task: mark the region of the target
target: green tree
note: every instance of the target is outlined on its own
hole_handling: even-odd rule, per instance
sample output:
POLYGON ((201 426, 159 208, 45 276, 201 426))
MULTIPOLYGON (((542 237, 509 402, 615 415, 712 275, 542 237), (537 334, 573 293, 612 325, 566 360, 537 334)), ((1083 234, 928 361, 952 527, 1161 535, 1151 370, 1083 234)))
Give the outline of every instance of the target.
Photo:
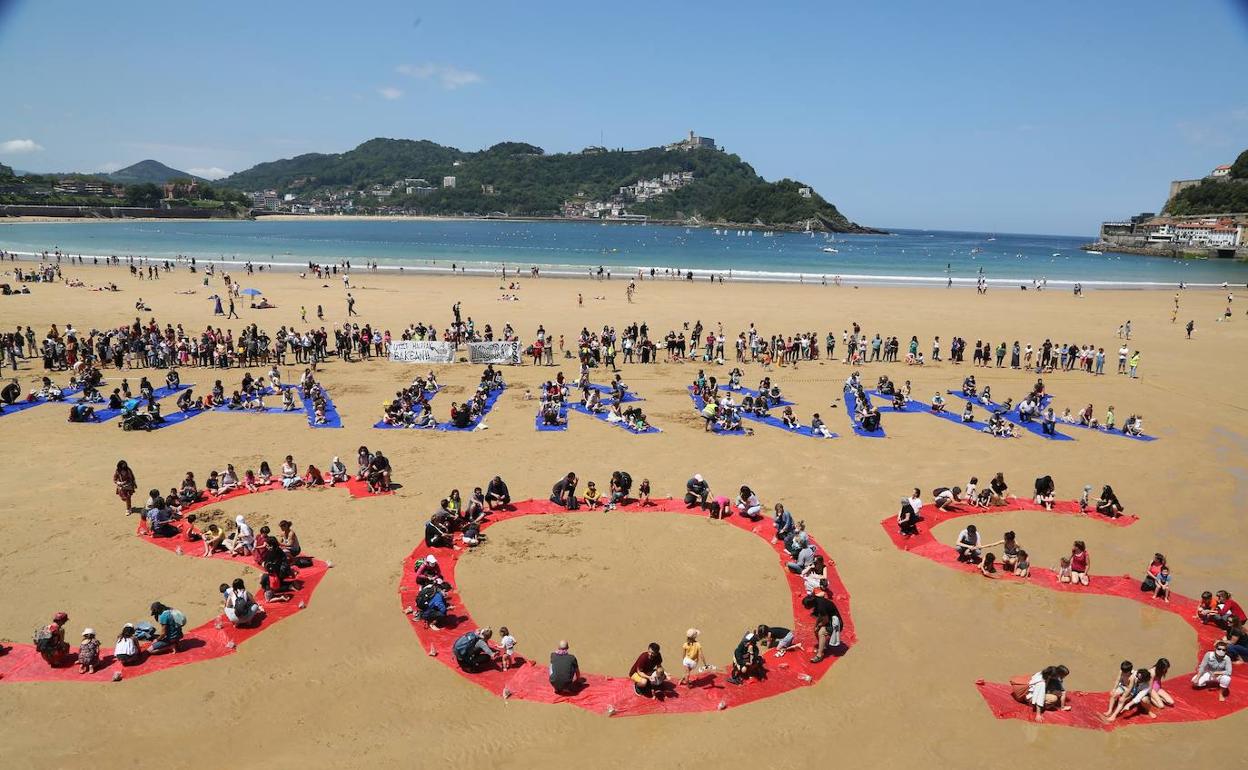
POLYGON ((1242 151, 1232 165, 1230 171, 1230 176, 1235 179, 1244 180, 1248 180, 1248 150, 1242 151))

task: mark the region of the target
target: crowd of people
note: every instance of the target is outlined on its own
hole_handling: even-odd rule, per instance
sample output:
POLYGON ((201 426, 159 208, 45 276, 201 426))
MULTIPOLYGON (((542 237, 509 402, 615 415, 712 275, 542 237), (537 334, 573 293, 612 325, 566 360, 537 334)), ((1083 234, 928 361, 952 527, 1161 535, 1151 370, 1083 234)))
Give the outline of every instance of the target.
MULTIPOLYGON (((619 423, 635 432, 643 432, 649 427, 645 413, 637 405, 626 405, 628 387, 617 373, 605 391, 591 383, 589 367, 583 363, 576 383, 569 383, 561 370, 554 379, 544 382, 537 391, 538 417, 541 424, 547 426, 561 426, 567 424, 567 408, 578 396, 573 394, 573 389, 579 393, 579 406, 590 414, 603 415, 610 422, 619 423)), ((532 393, 526 391, 526 399, 532 398, 532 393)))
MULTIPOLYGON (((1197 689, 1216 686, 1222 701, 1230 695, 1232 663, 1248 660, 1248 633, 1243 629, 1248 616, 1227 590, 1202 593, 1195 619, 1224 628, 1225 635, 1203 657, 1190 683, 1197 689)), ((1140 715, 1156 718, 1158 710, 1175 706, 1175 698, 1164 689, 1163 681, 1171 666, 1164 657, 1151 667, 1139 668, 1124 660, 1102 718, 1109 722, 1125 716, 1140 715)), ((1014 531, 1005 531, 1001 539, 987 544, 975 524, 969 524, 959 532, 954 543, 957 562, 976 565, 980 574, 993 580, 1007 574, 1023 580, 1032 576, 1031 558, 1014 531), (990 549, 1001 548, 1000 556, 990 549)), ((1071 673, 1065 666, 1050 666, 1031 676, 1011 679, 1015 699, 1032 707, 1036 721, 1041 721, 1046 710, 1070 710, 1063 680, 1071 673)), ((997 473, 981 491, 977 477, 972 476, 965 487, 938 487, 932 491, 933 504, 938 510, 977 509, 1004 506, 1014 499, 1002 473, 997 473)), ((1074 587, 1091 585, 1091 556, 1084 540, 1074 540, 1069 556, 1061 555, 1052 574, 1057 582, 1074 587)), ((1170 604, 1172 576, 1165 554, 1155 553, 1144 571, 1139 590, 1160 602, 1170 604)), ((1098 498, 1092 498, 1090 485, 1084 487, 1079 503, 1079 511, 1114 518, 1122 516, 1125 509, 1110 485, 1104 485, 1098 498)), ((923 503, 918 488, 902 499, 896 521, 902 537, 917 536, 923 503)), ((1051 510, 1056 500, 1055 481, 1048 475, 1036 478, 1031 501, 1051 510)))
MULTIPOLYGON (((840 647, 843 622, 828 585, 828 562, 806 532, 805 522, 796 520, 781 502, 774 505, 772 543, 781 543, 790 559, 786 567, 801 577, 805 592, 801 602, 812 618, 814 637, 811 663, 819 663, 840 647)), ((484 488, 476 487, 468 501, 461 500, 459 490, 453 490, 426 524, 425 544, 431 548, 459 548, 455 537, 470 547, 485 540, 479 530, 492 510, 508 508, 512 500, 506 484, 496 475, 484 488)), ((767 677, 766 655, 769 650, 776 658, 804 648, 789 627, 764 624, 748 627, 732 650, 727 682, 739 686, 749 679, 767 677)), ((436 629, 455 623, 451 600, 455 588, 445 579, 436 554, 429 554, 414 563, 414 577, 418 588, 413 605, 405 609, 414 621, 436 629)), ((580 480, 575 472, 564 474, 553 486, 550 501, 567 510, 611 508, 635 500, 644 504, 650 500, 649 480, 643 480, 635 499, 632 495, 632 477, 626 470, 613 472, 606 495, 598 493, 595 483, 589 481, 584 495, 578 494, 580 480)), ((495 645, 492 627, 471 628, 456 638, 452 653, 462 670, 472 672, 510 668, 516 661, 516 639, 505 626, 500 628, 501 637, 495 645)), ((711 494, 710 484, 698 473, 686 482, 685 506, 704 510, 713 519, 735 514, 759 522, 764 516, 764 504, 749 486, 741 486, 735 500, 711 494)), ((627 671, 637 695, 664 698, 672 685, 658 642, 651 642, 627 671)), ((573 694, 585 686, 577 661, 565 639, 550 655, 549 682, 556 693, 573 694)), ((681 647, 681 677, 674 684, 691 687, 696 679, 717 669, 705 659, 699 629, 688 629, 681 647)))

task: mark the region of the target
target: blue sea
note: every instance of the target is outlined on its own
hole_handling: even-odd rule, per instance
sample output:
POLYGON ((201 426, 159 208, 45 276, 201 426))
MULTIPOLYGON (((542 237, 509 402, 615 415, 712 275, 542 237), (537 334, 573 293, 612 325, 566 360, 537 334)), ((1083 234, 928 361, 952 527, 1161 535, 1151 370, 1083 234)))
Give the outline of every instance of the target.
POLYGON ((722 274, 727 280, 831 282, 838 276, 848 283, 973 284, 981 276, 999 286, 1045 280, 1051 285, 1128 286, 1216 285, 1248 282, 1248 264, 1227 260, 1183 260, 1107 253, 1093 256, 1077 248, 1093 238, 1081 237, 910 230, 896 230, 887 235, 836 235, 729 230, 641 224, 455 220, 360 221, 327 219, 323 221, 194 221, 0 224, 0 248, 27 253, 55 250, 85 256, 195 257, 201 261, 249 262, 297 267, 311 261, 327 263, 349 260, 356 266, 375 261, 384 268, 408 271, 446 271, 455 266, 477 274, 538 266, 544 275, 584 275, 601 267, 620 277, 649 269, 692 271, 699 277, 722 274))

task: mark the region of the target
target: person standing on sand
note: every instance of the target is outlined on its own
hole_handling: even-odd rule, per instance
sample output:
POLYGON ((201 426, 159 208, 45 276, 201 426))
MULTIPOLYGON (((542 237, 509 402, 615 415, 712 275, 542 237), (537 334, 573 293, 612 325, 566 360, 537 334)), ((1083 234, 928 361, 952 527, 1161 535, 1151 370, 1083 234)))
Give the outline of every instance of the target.
POLYGON ((1186 325, 1186 339, 1190 340, 1192 336, 1192 332, 1194 331, 1194 320, 1189 320, 1186 325))
POLYGON ((357 316, 360 314, 355 311, 355 301, 353 296, 348 292, 347 297, 347 307, 349 316, 357 316))
POLYGON ((132 498, 137 488, 137 482, 133 473, 125 460, 119 460, 117 464, 113 479, 118 497, 122 500, 125 506, 127 517, 133 513, 132 498))

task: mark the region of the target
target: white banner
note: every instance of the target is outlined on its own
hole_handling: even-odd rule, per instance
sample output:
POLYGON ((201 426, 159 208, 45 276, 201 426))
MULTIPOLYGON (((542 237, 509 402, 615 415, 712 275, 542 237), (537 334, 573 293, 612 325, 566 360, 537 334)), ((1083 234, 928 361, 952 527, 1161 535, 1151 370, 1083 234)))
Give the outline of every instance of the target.
POLYGON ((469 362, 476 364, 521 364, 521 348, 519 342, 491 341, 493 342, 473 342, 468 344, 469 362))
POLYGON ((454 363, 455 349, 453 343, 432 341, 392 341, 390 352, 390 360, 405 363, 454 363))

